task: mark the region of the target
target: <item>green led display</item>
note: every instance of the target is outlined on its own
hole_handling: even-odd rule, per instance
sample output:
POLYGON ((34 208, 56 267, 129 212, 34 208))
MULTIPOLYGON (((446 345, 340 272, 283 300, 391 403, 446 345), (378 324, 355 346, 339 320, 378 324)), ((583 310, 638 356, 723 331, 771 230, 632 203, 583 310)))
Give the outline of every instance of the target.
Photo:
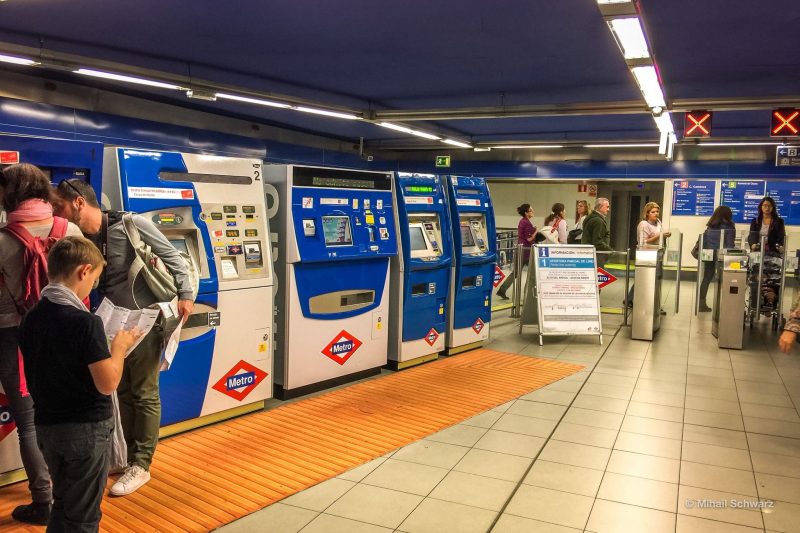
POLYGON ((410 193, 433 193, 435 189, 431 186, 407 186, 406 191, 410 193))

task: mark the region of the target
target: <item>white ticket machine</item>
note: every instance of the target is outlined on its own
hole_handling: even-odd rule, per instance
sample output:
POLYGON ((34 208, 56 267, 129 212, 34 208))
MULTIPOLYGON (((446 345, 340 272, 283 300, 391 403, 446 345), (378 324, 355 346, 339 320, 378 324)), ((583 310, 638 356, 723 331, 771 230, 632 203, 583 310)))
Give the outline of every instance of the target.
POLYGON ((263 408, 264 400, 272 396, 273 273, 268 220, 263 192, 261 160, 116 148, 106 148, 104 163, 104 188, 113 208, 136 212, 152 221, 177 249, 187 252, 200 272, 200 283, 194 311, 183 327, 180 344, 172 365, 160 375, 163 426, 179 423, 192 426, 263 408))

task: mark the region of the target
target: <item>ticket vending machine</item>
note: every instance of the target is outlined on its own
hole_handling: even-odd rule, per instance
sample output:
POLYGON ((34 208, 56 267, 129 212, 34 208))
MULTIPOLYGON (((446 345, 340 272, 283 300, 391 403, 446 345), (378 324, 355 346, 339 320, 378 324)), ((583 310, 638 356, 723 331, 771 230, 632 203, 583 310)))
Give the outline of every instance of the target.
POLYGON ((134 211, 151 220, 178 249, 187 252, 198 268, 200 280, 194 311, 183 326, 179 348, 170 369, 161 372, 162 426, 183 424, 162 430, 162 435, 262 408, 264 401, 272 396, 273 277, 268 220, 264 198, 261 160, 114 148, 106 148, 104 169, 104 187, 113 208, 134 211))
POLYGON ((450 288, 450 270, 452 262, 452 247, 450 227, 450 215, 447 205, 445 192, 437 175, 397 173, 395 184, 396 203, 395 218, 398 231, 399 252, 392 262, 389 331, 389 365, 394 368, 403 368, 435 359, 445 349, 447 296, 450 288))
POLYGON ((277 219, 273 219, 277 233, 276 276, 278 281, 277 302, 275 376, 276 396, 285 399, 377 373, 387 364, 390 260, 397 252, 391 173, 370 172, 302 166, 266 165, 264 169, 266 195, 271 198, 270 206, 277 205, 277 219))
MULTIPOLYGON (((28 163, 36 165, 49 177, 54 186, 63 179, 81 179, 90 183, 100 198, 103 151, 102 143, 41 138, 11 135, 0 135, 0 168, 17 163, 28 163)), ((25 477, 21 461, 17 428, 4 390, 0 385, 0 485, 19 481, 25 477)), ((0 205, 0 227, 5 224, 6 214, 0 205)))
POLYGON ((491 318, 491 301, 496 253, 495 224, 493 209, 488 187, 484 179, 476 177, 447 176, 442 178, 447 191, 452 224, 452 233, 454 256, 448 305, 446 349, 451 354, 475 348, 488 338, 491 318))

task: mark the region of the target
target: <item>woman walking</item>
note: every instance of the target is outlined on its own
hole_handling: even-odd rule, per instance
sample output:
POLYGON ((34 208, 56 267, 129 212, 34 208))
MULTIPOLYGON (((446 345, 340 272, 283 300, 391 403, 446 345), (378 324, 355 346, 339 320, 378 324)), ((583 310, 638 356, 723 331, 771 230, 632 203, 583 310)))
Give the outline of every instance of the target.
MULTIPOLYGON (((530 255, 530 248, 533 244, 536 233, 536 229, 531 222, 533 215, 533 210, 529 203, 524 203, 516 209, 521 218, 518 224, 518 244, 523 246, 523 266, 528 264, 530 255)), ((516 273, 513 269, 500 286, 496 294, 503 299, 508 299, 506 292, 508 288, 514 281, 516 273)))

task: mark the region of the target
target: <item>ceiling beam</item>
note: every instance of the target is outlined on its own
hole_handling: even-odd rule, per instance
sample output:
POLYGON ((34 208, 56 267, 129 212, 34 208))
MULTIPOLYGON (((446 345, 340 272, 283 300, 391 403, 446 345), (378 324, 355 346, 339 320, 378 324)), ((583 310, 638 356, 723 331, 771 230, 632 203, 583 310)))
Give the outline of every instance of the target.
MULTIPOLYGON (((479 107, 374 111, 370 117, 376 120, 415 121, 446 120, 460 120, 560 116, 573 115, 580 116, 630 114, 650 114, 651 110, 640 100, 581 103, 569 104, 501 106, 479 107)), ((781 107, 800 107, 800 95, 791 96, 724 98, 682 99, 673 100, 666 110, 673 112, 682 112, 700 109, 715 111, 737 111, 771 109, 781 107)))

